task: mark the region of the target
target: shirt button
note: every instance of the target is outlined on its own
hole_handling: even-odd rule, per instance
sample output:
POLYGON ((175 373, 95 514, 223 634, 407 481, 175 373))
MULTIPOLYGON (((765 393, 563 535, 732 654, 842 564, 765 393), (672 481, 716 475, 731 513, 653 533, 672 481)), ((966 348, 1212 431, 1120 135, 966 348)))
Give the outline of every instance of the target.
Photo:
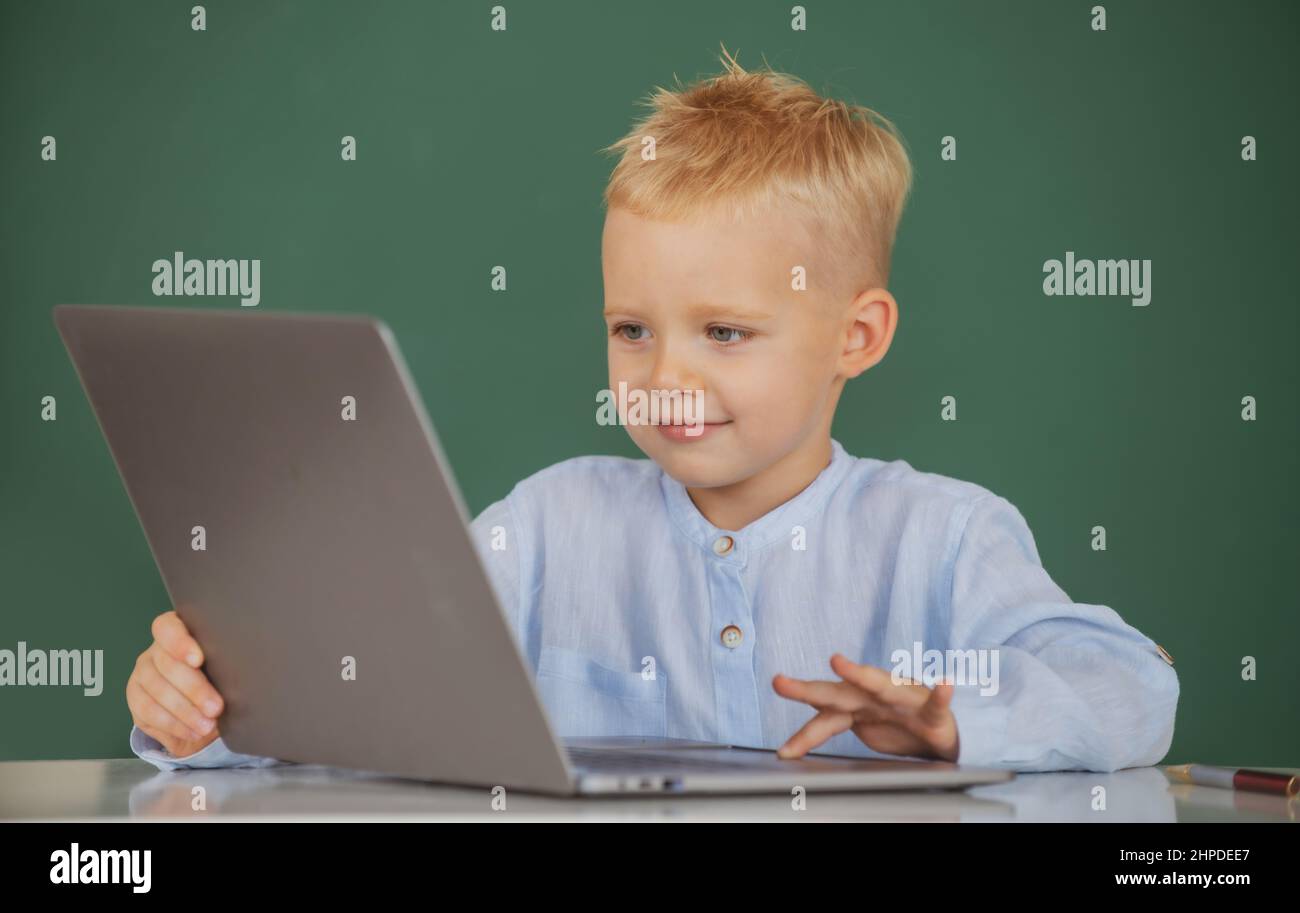
POLYGON ((721 642, 730 649, 736 648, 741 642, 743 635, 741 629, 735 625, 728 625, 721 631, 721 642))
POLYGON ((724 535, 718 538, 713 544, 713 550, 718 555, 726 555, 733 549, 734 541, 732 537, 724 535))

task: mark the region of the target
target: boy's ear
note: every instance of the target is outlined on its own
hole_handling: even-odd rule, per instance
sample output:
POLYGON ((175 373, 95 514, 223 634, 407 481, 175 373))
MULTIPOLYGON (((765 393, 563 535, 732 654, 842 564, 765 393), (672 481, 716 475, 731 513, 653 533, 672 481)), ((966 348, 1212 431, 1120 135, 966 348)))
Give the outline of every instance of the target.
POLYGON ((844 320, 843 345, 839 361, 839 373, 846 378, 856 377, 883 359, 891 343, 898 321, 898 306, 891 293, 881 287, 860 292, 849 307, 844 320))

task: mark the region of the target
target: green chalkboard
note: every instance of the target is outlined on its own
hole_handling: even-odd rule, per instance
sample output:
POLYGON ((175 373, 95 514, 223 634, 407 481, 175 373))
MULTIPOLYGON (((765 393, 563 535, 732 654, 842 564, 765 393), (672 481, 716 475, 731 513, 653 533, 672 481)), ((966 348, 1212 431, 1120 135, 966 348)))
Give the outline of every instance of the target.
POLYGON ((601 192, 613 161, 597 151, 627 131, 653 87, 716 73, 722 42, 749 68, 767 63, 892 118, 909 142, 917 178, 895 251, 892 286, 902 321, 887 359, 848 387, 833 432, 849 451, 973 481, 1009 498, 1028 518, 1047 570, 1075 601, 1109 605, 1174 654, 1183 690, 1170 760, 1266 765, 1299 763, 1296 560, 1300 547, 1297 459, 1297 303, 1289 271, 1297 241, 1297 7, 1292 3, 1110 2, 1105 31, 1094 29, 1088 4, 1034 0, 810 3, 806 31, 792 30, 789 2, 509 2, 507 30, 490 29, 491 4, 472 2, 208 2, 204 30, 192 28, 191 3, 86 1, 0 5, 0 645, 104 649, 103 694, 89 698, 74 688, 0 687, 0 759, 127 756, 130 721, 122 689, 166 596, 143 535, 49 314, 58 302, 239 308, 236 297, 156 297, 151 263, 174 255, 261 260, 259 309, 374 313, 394 328, 473 512, 504 495, 519 478, 585 452, 639 456, 623 430, 594 423, 595 391, 606 384, 600 260, 601 192), (1043 294, 1043 262, 1066 256, 1151 260, 1151 301, 1043 294), (960 421, 941 421, 940 400, 959 396, 960 421), (490 288, 493 266, 508 266, 508 290, 490 288), (1091 548, 1093 526, 1107 527, 1106 551, 1091 548), (44 396, 57 398, 57 421, 42 420, 44 396), (340 156, 342 136, 356 138, 356 161, 340 156), (956 161, 939 156, 947 136, 959 141, 956 161), (1256 157, 1242 158, 1244 136, 1255 137, 1256 157), (1243 420, 1243 397, 1254 397, 1256 417, 1243 420), (1243 658, 1254 657, 1256 678, 1243 679, 1243 658))

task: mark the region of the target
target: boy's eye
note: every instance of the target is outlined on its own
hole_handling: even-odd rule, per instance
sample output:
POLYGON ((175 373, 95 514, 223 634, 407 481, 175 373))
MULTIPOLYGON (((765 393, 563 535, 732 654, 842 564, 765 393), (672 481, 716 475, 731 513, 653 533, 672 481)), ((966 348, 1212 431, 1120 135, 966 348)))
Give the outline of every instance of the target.
POLYGON ((629 341, 639 341, 644 338, 646 329, 643 325, 631 323, 625 323, 614 326, 613 333, 621 335, 629 341))
POLYGON ((753 336, 753 332, 720 325, 709 327, 708 332, 712 341, 725 345, 738 343, 753 336))

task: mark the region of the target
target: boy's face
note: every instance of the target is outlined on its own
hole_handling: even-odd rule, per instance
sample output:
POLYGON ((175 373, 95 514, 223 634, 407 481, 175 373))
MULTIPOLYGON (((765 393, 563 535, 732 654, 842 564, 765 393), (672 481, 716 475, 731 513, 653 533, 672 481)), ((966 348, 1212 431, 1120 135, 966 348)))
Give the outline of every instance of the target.
MULTIPOLYGON (((703 434, 686 435, 681 423, 700 419, 679 408, 659 417, 660 423, 678 422, 678 428, 629 424, 626 429, 640 449, 674 478, 690 487, 713 488, 745 481, 828 434, 843 379, 869 367, 844 352, 865 337, 850 300, 838 301, 825 289, 830 276, 820 275, 815 246, 797 220, 778 216, 739 224, 702 217, 688 224, 653 221, 615 207, 606 214, 602 246, 610 389, 617 395, 622 381, 628 391, 703 391, 703 434), (807 269, 807 290, 792 289, 794 266, 807 269)), ((882 358, 889 339, 885 338, 874 359, 882 358)))

